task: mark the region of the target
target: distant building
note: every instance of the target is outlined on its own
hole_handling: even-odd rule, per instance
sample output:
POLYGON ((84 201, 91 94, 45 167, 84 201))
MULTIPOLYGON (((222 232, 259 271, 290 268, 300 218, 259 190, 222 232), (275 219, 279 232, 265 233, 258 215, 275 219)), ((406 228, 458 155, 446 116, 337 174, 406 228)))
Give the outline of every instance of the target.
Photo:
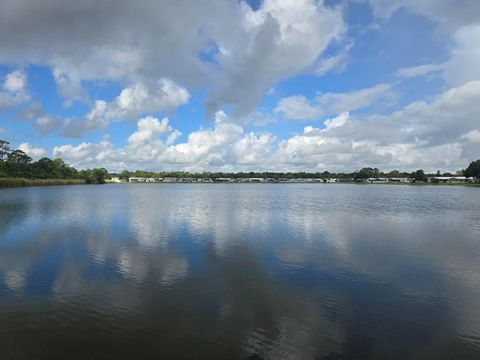
POLYGON ((143 177, 130 177, 129 179, 129 183, 130 182, 142 183, 147 182, 147 178, 143 177))
POLYGON ((177 178, 175 177, 164 177, 163 180, 164 183, 173 183, 177 182, 177 178))
POLYGON ((330 183, 338 183, 339 181, 339 179, 337 178, 328 178, 323 182, 330 183))
POLYGON ((466 177, 464 176, 438 176, 436 177, 432 177, 428 179, 429 182, 440 183, 464 183, 468 181, 466 177))
POLYGON ((106 182, 109 183, 122 183, 123 181, 118 177, 113 177, 109 179, 106 179, 106 182))
POLYGON ((232 178, 227 178, 221 177, 219 178, 215 178, 214 181, 217 182, 232 182, 235 180, 232 178))
POLYGON ((398 178, 388 178, 388 181, 391 182, 392 182, 409 183, 413 181, 413 179, 412 178, 408 178, 400 177, 398 178))
POLYGON ((388 178, 369 178, 365 180, 367 183, 384 183, 388 182, 388 178))
POLYGON ((265 179, 263 178, 249 178, 248 181, 251 182, 265 182, 265 179))

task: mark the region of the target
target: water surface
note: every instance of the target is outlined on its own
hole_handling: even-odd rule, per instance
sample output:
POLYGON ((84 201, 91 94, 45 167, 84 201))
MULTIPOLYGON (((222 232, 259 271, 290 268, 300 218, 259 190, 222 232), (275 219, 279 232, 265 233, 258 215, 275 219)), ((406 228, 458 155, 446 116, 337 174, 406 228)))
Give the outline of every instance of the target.
POLYGON ((0 359, 139 359, 143 358, 250 359, 480 359, 480 188, 434 186, 432 187, 329 184, 140 184, 132 185, 76 186, 0 190, 0 359))

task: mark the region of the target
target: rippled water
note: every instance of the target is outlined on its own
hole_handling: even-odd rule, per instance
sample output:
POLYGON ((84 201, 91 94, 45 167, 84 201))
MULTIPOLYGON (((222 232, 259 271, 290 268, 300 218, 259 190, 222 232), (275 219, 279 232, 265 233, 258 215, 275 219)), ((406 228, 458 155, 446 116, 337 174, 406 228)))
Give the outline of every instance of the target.
POLYGON ((202 359, 467 359, 480 358, 480 189, 464 187, 433 187, 358 185, 170 184, 79 186, 0 190, 0 359, 11 359, 195 358, 202 359))

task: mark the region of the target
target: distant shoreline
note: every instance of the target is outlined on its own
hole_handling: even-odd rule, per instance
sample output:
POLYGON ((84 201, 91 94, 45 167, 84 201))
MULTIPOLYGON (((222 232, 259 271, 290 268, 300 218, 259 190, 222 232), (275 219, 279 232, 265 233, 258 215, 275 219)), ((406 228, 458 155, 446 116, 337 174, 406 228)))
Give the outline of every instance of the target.
MULTIPOLYGON (((220 184, 233 185, 239 185, 243 184, 248 185, 256 184, 265 185, 290 185, 295 184, 336 185, 342 185, 346 184, 363 186, 376 185, 414 186, 452 186, 475 187, 480 187, 480 183, 436 183, 422 182, 410 183, 388 182, 376 183, 354 182, 355 181, 329 183, 323 182, 305 182, 298 181, 294 182, 172 182, 166 183, 158 182, 154 183, 142 182, 126 182, 116 183, 108 182, 102 185, 169 185, 173 184, 178 185, 185 185, 189 184, 202 185, 216 185, 220 184)), ((55 186, 76 185, 88 185, 85 180, 75 179, 11 179, 5 178, 0 180, 0 189, 12 188, 31 187, 55 186)))
POLYGON ((337 182, 333 183, 319 182, 171 182, 167 183, 163 182, 150 183, 146 182, 133 182, 111 183, 106 183, 106 185, 217 185, 221 184, 228 185, 252 185, 256 184, 261 185, 290 185, 299 184, 306 185, 304 184, 321 185, 357 185, 361 186, 380 185, 410 186, 457 186, 480 187, 480 183, 430 183, 426 182, 408 183, 391 182, 377 183, 353 182, 337 182))
POLYGON ((82 179, 35 179, 13 178, 0 178, 0 188, 12 188, 25 187, 48 186, 76 185, 81 185, 86 184, 86 181, 82 179))

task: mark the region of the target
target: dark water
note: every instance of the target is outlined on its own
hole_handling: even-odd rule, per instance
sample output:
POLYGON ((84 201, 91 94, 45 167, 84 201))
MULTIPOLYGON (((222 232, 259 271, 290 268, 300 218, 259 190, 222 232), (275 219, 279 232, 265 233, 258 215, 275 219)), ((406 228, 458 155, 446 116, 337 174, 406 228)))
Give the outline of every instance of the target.
POLYGON ((142 185, 80 186, 0 190, 0 359, 177 359, 480 359, 480 188, 355 185, 223 185, 153 184, 142 185))

